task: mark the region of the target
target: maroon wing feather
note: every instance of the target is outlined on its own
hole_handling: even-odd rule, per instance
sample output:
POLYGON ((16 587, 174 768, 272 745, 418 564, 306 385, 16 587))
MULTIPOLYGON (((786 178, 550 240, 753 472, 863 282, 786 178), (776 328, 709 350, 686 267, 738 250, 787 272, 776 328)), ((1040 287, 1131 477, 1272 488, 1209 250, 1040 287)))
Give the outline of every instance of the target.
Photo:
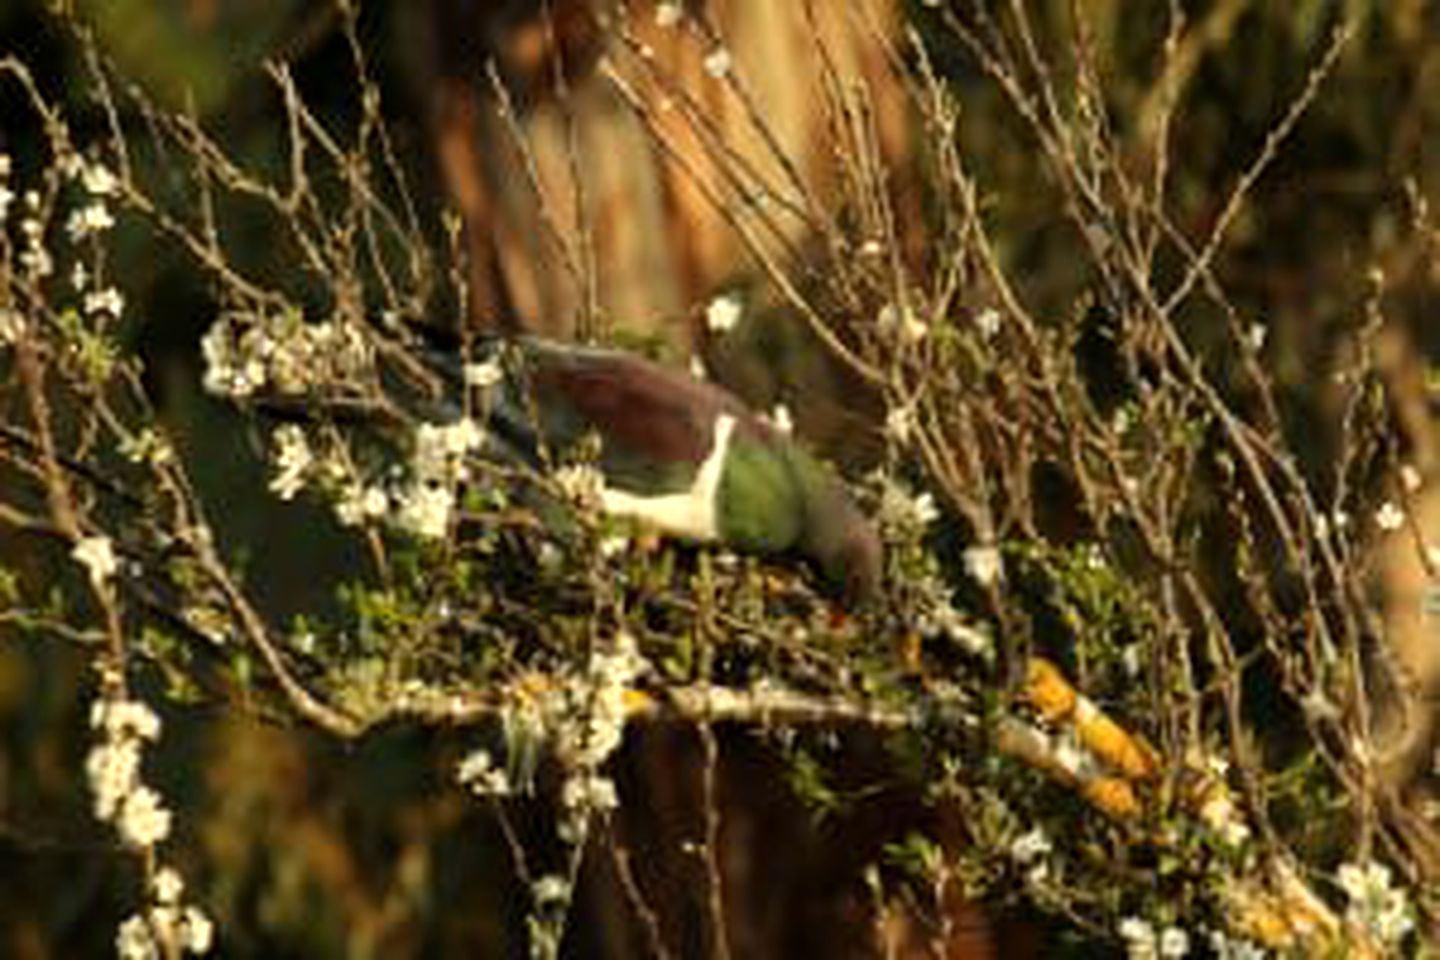
POLYGON ((610 448, 662 462, 697 464, 702 463, 712 448, 714 422, 723 411, 736 416, 741 434, 764 435, 764 427, 733 393, 643 358, 621 352, 564 345, 532 350, 531 376, 540 395, 567 405, 579 420, 601 432, 610 448))

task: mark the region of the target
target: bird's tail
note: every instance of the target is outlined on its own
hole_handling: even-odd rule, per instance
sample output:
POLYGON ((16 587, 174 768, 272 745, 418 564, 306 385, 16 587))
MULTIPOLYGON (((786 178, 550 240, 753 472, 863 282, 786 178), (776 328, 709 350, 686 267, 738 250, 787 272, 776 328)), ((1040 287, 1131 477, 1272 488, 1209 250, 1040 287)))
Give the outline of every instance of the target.
POLYGON ((424 363, 442 379, 445 385, 443 408, 415 412, 420 419, 451 421, 458 419, 466 408, 464 400, 468 391, 471 413, 482 418, 499 456, 535 467, 543 461, 540 433, 517 361, 518 344, 509 338, 493 337, 471 343, 468 361, 459 350, 426 344, 421 352, 424 363))

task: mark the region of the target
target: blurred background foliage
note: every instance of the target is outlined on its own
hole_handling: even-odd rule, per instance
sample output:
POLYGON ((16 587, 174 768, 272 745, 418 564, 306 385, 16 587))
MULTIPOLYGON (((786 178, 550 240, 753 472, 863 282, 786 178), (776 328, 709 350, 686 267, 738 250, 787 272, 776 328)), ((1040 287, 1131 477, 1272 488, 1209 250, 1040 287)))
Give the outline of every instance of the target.
MULTIPOLYGON (((1384 269, 1388 318, 1408 331, 1419 357, 1440 355, 1435 241, 1413 230, 1416 204, 1440 195, 1440 5, 1417 0, 1219 0, 1182 3, 1189 23, 1173 61, 1182 104, 1173 134, 1171 209, 1182 232, 1203 237, 1237 178, 1296 95, 1339 21, 1356 24, 1355 36, 1276 163, 1249 195, 1216 266, 1238 307, 1268 331, 1265 353, 1314 445, 1303 453, 1320 464, 1330 452, 1335 411, 1325 384, 1361 309, 1371 265, 1384 269)), ((347 746, 213 704, 172 704, 154 776, 180 809, 178 855, 199 899, 218 920, 222 956, 509 956, 521 950, 519 892, 494 823, 453 785, 452 767, 465 743, 453 732, 393 728, 347 746)), ((312 110, 334 131, 353 127, 356 111, 349 54, 333 6, 320 0, 0 1, 0 54, 19 54, 66 110, 80 141, 100 123, 62 7, 94 35, 117 69, 162 105, 193 112, 241 162, 259 171, 284 169, 282 107, 262 63, 288 61, 312 110)), ((84 706, 94 683, 70 645, 0 624, 0 955, 29 958, 103 955, 139 881, 90 815, 82 770, 84 706)), ((121 233, 116 266, 130 304, 130 343, 144 355, 152 388, 257 596, 277 619, 334 609, 336 584, 357 566, 357 544, 339 534, 322 509, 266 496, 255 428, 200 392, 196 340, 215 314, 207 286, 186 261, 137 234, 121 233)), ((775 906, 748 905, 764 933, 752 955, 850 955, 864 944, 860 869, 909 826, 934 828, 904 788, 878 790, 820 820, 804 812, 784 784, 775 750, 755 735, 729 730, 722 756, 731 825, 754 845, 756 891, 784 889, 775 906)), ((547 62, 537 2, 421 2, 365 4, 359 33, 424 222, 465 203, 444 155, 461 102, 494 111, 483 64, 498 58, 525 111, 542 112, 547 62)), ((843 388, 758 293, 752 322, 724 346, 708 342, 692 310, 720 288, 756 283, 743 258, 727 246, 728 270, 693 263, 673 276, 620 269, 607 278, 613 304, 650 304, 635 317, 611 315, 613 333, 666 342, 672 355, 705 354, 721 377, 762 405, 802 394, 801 428, 842 460, 864 459, 865 436, 822 395, 843 388)), ((1074 315, 1092 279, 1024 124, 962 47, 937 51, 962 105, 960 138, 987 191, 982 201, 1008 267, 1024 279, 1036 314, 1074 315)), ((1034 2, 1046 53, 1063 58, 1078 12, 1103 71, 1104 109, 1118 141, 1135 143, 1155 109, 1167 5, 1104 0, 1034 2)), ((651 870, 682 892, 696 868, 674 860, 691 824, 672 822, 696 776, 682 761, 697 750, 686 730, 635 733, 621 763, 622 796, 643 798, 621 821, 650 824, 651 870)), ((501 249, 472 309, 485 325, 569 333, 574 317, 532 314, 501 249)), ((616 894, 587 893, 569 945, 574 956, 629 955, 616 894)), ((586 29, 586 4, 556 0, 554 40, 571 54, 571 80, 584 104, 599 37, 586 29)), ((20 161, 39 156, 35 133, 0 89, 0 149, 20 161)), ((232 246, 262 276, 284 276, 287 253, 259 228, 232 246)), ((1017 933, 995 918, 977 920, 976 949, 1014 955, 1038 933, 1017 933)), ((5 536, 0 562, 42 582, 53 574, 32 543, 5 536)), ((676 892, 674 942, 700 948, 702 907, 676 892)), ((727 19, 762 33, 774 10, 763 0, 717 2, 727 19)), ((744 64, 780 90, 806 67, 772 57, 744 64)), ((838 769, 829 790, 867 790, 876 769, 857 762, 838 769)), ((913 144, 896 151, 896 177, 924 180, 913 144)), ((489 182, 497 204, 526 193, 497 174, 489 182)), ((147 155, 152 182, 164 183, 169 157, 147 155)), ((468 131, 478 155, 503 148, 468 131)), ((898 11, 924 28, 924 3, 898 11)), ((530 264, 538 290, 555 267, 530 264)), ((652 224, 648 244, 675 242, 652 224)), ((141 694, 157 703, 161 680, 141 694)))

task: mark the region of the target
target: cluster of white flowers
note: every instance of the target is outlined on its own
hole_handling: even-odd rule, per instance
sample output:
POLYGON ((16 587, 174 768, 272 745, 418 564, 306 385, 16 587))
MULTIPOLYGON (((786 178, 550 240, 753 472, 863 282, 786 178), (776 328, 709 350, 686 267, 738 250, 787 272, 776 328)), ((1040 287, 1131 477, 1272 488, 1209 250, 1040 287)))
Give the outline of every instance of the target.
POLYGON ((447 534, 456 502, 456 494, 452 487, 437 483, 417 482, 405 489, 394 513, 394 520, 398 527, 423 538, 440 539, 447 534))
POLYGON ((488 750, 481 748, 473 751, 465 756, 458 765, 456 773, 457 781, 477 796, 506 797, 513 793, 513 788, 508 775, 504 769, 497 766, 488 750))
POLYGON ((201 340, 202 354, 205 362, 204 387, 210 393, 234 399, 243 399, 268 386, 283 394, 298 394, 312 388, 367 381, 373 371, 373 351, 366 337, 353 324, 341 321, 308 324, 297 311, 288 310, 272 315, 227 313, 216 320, 201 340))
POLYGON ((571 714, 579 723, 557 731, 557 754, 570 765, 578 769, 597 770, 620 745, 627 717, 626 701, 635 681, 650 668, 640 651, 633 636, 624 630, 615 636, 612 649, 596 651, 591 657, 586 670, 567 685, 570 698, 577 709, 571 714))
POLYGON ((1144 919, 1131 916, 1121 921, 1117 930, 1124 942, 1129 960, 1177 960, 1188 955, 1190 950, 1190 936, 1184 929, 1174 926, 1168 926, 1157 932, 1153 925, 1144 919))
POLYGON ((297 424, 284 424, 277 428, 272 436, 276 451, 273 458, 276 471, 269 483, 269 489, 282 500, 292 500, 304 486, 306 478, 315 462, 315 456, 311 450, 304 432, 297 424))
POLYGON ((1348 898, 1346 922, 1365 930, 1385 947, 1396 947, 1414 929, 1414 914, 1405 891, 1393 886, 1390 870, 1383 864, 1372 861, 1364 864, 1346 863, 1340 866, 1336 876, 1337 882, 1348 898))
POLYGON ((41 202, 39 193, 32 189, 24 192, 22 200, 24 211, 20 226, 23 243, 18 261, 30 282, 38 282, 53 273, 54 263, 44 241, 45 225, 40 216, 41 202))
POLYGON ((486 435, 476 422, 466 416, 447 424, 421 423, 414 432, 414 446, 407 470, 396 466, 389 480, 372 480, 358 475, 350 464, 335 455, 317 459, 310 451, 302 433, 277 433, 276 475, 272 478, 271 489, 287 500, 312 476, 319 475, 332 493, 335 515, 345 527, 382 520, 407 533, 434 540, 447 535, 457 503, 457 488, 469 475, 468 455, 483 446, 486 435))
POLYGON ((336 516, 344 526, 357 526, 372 520, 377 520, 385 516, 390 507, 390 500, 384 488, 356 479, 344 485, 335 502, 336 516))
POLYGON ((98 820, 114 824, 122 839, 131 846, 140 849, 150 848, 169 835, 172 818, 158 793, 141 780, 140 771, 143 743, 157 741, 160 731, 160 720, 144 702, 102 698, 96 700, 91 709, 91 727, 99 731, 100 741, 91 749, 86 762, 86 772, 94 798, 94 813, 98 820))
MULTIPOLYGON (((950 588, 939 575, 937 569, 928 568, 923 571, 908 571, 904 579, 906 589, 910 596, 916 630, 926 637, 946 637, 961 649, 975 656, 989 656, 993 651, 993 641, 954 606, 950 588)), ((879 502, 875 517, 885 539, 892 544, 917 543, 939 517, 939 508, 930 492, 915 493, 905 484, 883 471, 877 471, 868 478, 871 487, 879 486, 879 502)))
MULTIPOLYGON (((561 837, 573 843, 581 838, 590 815, 618 807, 618 796, 613 782, 599 771, 621 744, 628 715, 627 703, 636 680, 651 668, 631 635, 622 631, 614 639, 610 649, 594 652, 585 668, 544 685, 540 690, 521 689, 505 718, 512 751, 521 740, 547 739, 567 776, 560 791, 565 817, 560 827, 561 837)), ((461 762, 459 781, 480 795, 508 795, 514 788, 503 772, 496 770, 485 751, 477 751, 461 762)))
POLYGON ((881 493, 876 518, 886 539, 917 539, 925 534, 940 514, 933 497, 929 492, 913 493, 903 482, 883 475, 880 479, 881 493))
POLYGON ((934 572, 908 577, 907 588, 912 595, 911 608, 914 612, 914 627, 922 636, 946 638, 960 649, 973 656, 988 657, 994 652, 993 639, 953 605, 949 586, 934 572))
POLYGON ((1036 826, 1018 837, 1012 842, 1009 850, 1011 858, 1020 866, 1026 870, 1025 876, 1028 883, 1035 885, 1042 883, 1049 877, 1050 866, 1048 856, 1053 848, 1051 840, 1042 828, 1036 826))
MULTIPOLYGON (((85 202, 71 212, 66 225, 67 236, 74 242, 99 239, 114 226, 115 221, 109 206, 110 199, 118 193, 119 181, 107 167, 98 161, 87 161, 73 153, 62 162, 62 169, 68 178, 81 184, 85 195, 85 202)), ((87 270, 83 261, 77 261, 71 271, 71 285, 81 298, 82 315, 96 324, 117 320, 124 314, 125 298, 116 287, 103 284, 98 268, 93 272, 87 270)))
POLYGON ((662 0, 656 5, 655 16, 655 24, 663 29, 676 26, 682 19, 684 15, 684 6, 680 0, 662 0))
POLYGON ((441 538, 448 532, 457 501, 457 486, 468 476, 467 455, 485 443, 485 433, 471 418, 465 417, 448 424, 421 423, 415 434, 415 446, 408 483, 394 496, 393 520, 398 527, 422 537, 441 538))
POLYGON ((121 960, 157 960, 186 953, 201 955, 208 953, 214 942, 214 924, 199 907, 182 903, 184 883, 178 872, 171 867, 163 866, 155 871, 151 885, 151 905, 146 913, 133 915, 121 923, 116 938, 116 951, 121 960))
POLYGON ((347 527, 383 519, 397 528, 428 539, 446 536, 457 502, 457 486, 469 477, 469 454, 484 445, 485 433, 474 420, 467 417, 446 424, 422 423, 416 429, 408 469, 394 468, 391 480, 373 482, 357 475, 348 461, 337 455, 317 455, 303 429, 293 424, 281 425, 273 434, 272 476, 268 488, 283 500, 293 499, 307 484, 317 480, 333 493, 336 516, 347 527))
POLYGON ((107 201, 119 191, 120 183, 111 171, 100 162, 86 160, 77 154, 70 154, 61 161, 62 172, 70 179, 81 183, 87 195, 88 203, 75 209, 68 219, 66 229, 70 237, 77 241, 103 233, 114 225, 114 219, 107 201))
POLYGON ((585 464, 571 464, 556 469, 553 474, 553 480, 564 496, 576 505, 586 508, 597 508, 602 504, 605 490, 605 481, 603 473, 593 465, 585 464))

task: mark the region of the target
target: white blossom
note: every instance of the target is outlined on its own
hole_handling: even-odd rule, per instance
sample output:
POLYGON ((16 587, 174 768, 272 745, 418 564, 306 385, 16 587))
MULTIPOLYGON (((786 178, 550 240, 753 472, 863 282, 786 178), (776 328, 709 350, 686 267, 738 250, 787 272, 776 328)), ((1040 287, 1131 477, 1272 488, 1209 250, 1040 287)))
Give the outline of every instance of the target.
POLYGON ((882 488, 877 517, 882 527, 902 533, 913 532, 924 533, 940 515, 933 496, 927 490, 913 495, 904 484, 887 477, 882 488))
POLYGON ((1423 477, 1420 471, 1412 464, 1407 463, 1402 466, 1399 474, 1402 486, 1406 493, 1414 494, 1419 491, 1423 484, 1423 477))
POLYGON ((1414 928, 1414 919, 1405 891, 1392 887, 1390 869, 1383 864, 1372 861, 1364 864, 1346 863, 1341 865, 1336 875, 1337 882, 1348 898, 1347 921, 1368 930, 1382 944, 1395 945, 1414 928))
POLYGON ((1153 926, 1142 918, 1131 916, 1122 920, 1118 927, 1118 933, 1125 944, 1128 960, 1155 960, 1158 956, 1158 945, 1156 933, 1153 926))
POLYGON ((414 483, 405 488, 399 499, 395 513, 395 522, 400 528, 420 536, 433 539, 444 537, 448 532, 451 515, 455 506, 455 493, 448 485, 437 483, 414 483))
POLYGON ((141 758, 139 745, 134 739, 115 742, 103 742, 92 748, 86 758, 86 774, 94 799, 93 811, 97 819, 107 821, 113 819, 122 802, 137 785, 141 758))
POLYGON ((1002 319, 1000 312, 993 307, 987 307, 975 316, 974 320, 977 330, 985 340, 992 339, 999 332, 1002 319))
POLYGON ((152 882, 155 898, 158 903, 165 905, 174 905, 180 902, 184 889, 184 882, 178 871, 168 865, 157 870, 152 882))
POLYGON ((567 745, 570 761, 581 768, 593 770, 603 764, 621 744, 628 715, 626 700, 634 682, 649 666, 640 653, 632 635, 622 632, 616 635, 612 651, 596 651, 591 658, 582 685, 590 689, 578 691, 585 706, 581 724, 567 745))
POLYGON ((107 288, 86 293, 83 302, 84 313, 91 315, 106 313, 113 318, 120 318, 124 305, 123 295, 114 287, 107 288))
POLYGON ((908 442, 917 425, 916 411, 913 405, 905 404, 891 407, 886 416, 884 431, 887 437, 899 444, 904 444, 908 442))
POLYGON ((567 498, 582 505, 599 503, 604 491, 604 476, 595 466, 584 464, 564 466, 554 471, 554 481, 567 498))
POLYGON ((97 162, 92 162, 83 166, 81 174, 83 184, 87 192, 96 197, 106 197, 114 195, 118 191, 119 181, 115 176, 104 164, 97 162))
POLYGON ((208 393, 240 399, 247 397, 265 384, 267 377, 265 365, 252 351, 241 353, 231 324, 222 320, 212 324, 201 340, 202 356, 205 362, 203 387, 208 393))
POLYGON ((275 430, 273 440, 277 448, 275 459, 276 471, 268 483, 269 490, 282 500, 292 500, 302 488, 315 460, 304 431, 296 424, 284 424, 275 430))
POLYGON ((92 582, 97 588, 114 576, 118 568, 117 562, 110 539, 102 535, 95 535, 81 538, 72 549, 71 557, 85 569, 92 582))
POLYGON ((267 384, 282 393, 299 394, 316 385, 333 385, 365 378, 373 371, 373 349, 356 324, 340 321, 311 324, 293 310, 270 316, 248 313, 225 314, 215 321, 200 342, 205 363, 204 387, 209 392, 242 400, 267 384))
POLYGON ((618 796, 614 783, 610 778, 594 774, 581 774, 566 779, 562 787, 561 799, 564 806, 569 810, 591 812, 610 811, 618 808, 618 796))
POLYGON ((495 765, 488 751, 481 749, 477 749, 466 756, 457 767, 457 781, 463 786, 467 786, 475 795, 503 797, 511 795, 512 787, 505 771, 495 765))
POLYGON ((91 705, 90 718, 92 728, 104 730, 111 739, 121 739, 132 736, 139 739, 153 741, 157 740, 161 731, 161 724, 158 715, 144 701, 109 699, 101 698, 91 705))
POLYGON ((464 458, 469 452, 483 446, 484 433, 472 418, 463 417, 449 424, 422 423, 417 427, 412 465, 413 473, 418 482, 452 483, 465 475, 464 458))
POLYGON ((1405 521, 1404 511, 1394 503, 1390 501, 1386 501, 1380 506, 1375 515, 1375 521, 1378 528, 1385 532, 1393 532, 1401 528, 1405 521))
POLYGON ((705 315, 706 325, 710 332, 717 334, 727 333, 736 327, 743 315, 743 307, 738 294, 730 293, 713 298, 707 305, 705 315))
POLYGON ((732 57, 728 50, 723 47, 717 47, 704 57, 703 67, 710 76, 717 79, 725 77, 730 71, 733 65, 732 57))
POLYGON ((148 786, 142 784, 137 786, 125 797, 119 815, 117 827, 123 840, 138 848, 149 848, 167 837, 170 831, 172 815, 164 806, 158 793, 148 786))
POLYGON ((968 547, 963 553, 962 560, 966 571, 980 586, 989 587, 995 584, 1001 576, 1003 566, 1000 551, 994 546, 977 546, 968 547))
POLYGON ((117 956, 122 960, 160 960, 160 951, 149 925, 143 916, 133 915, 121 923, 118 929, 115 944, 117 956))
POLYGON ((212 921, 200 908, 192 905, 186 907, 182 915, 181 944, 184 949, 196 955, 202 955, 208 953, 214 942, 214 929, 212 921))
POLYGON ((110 229, 114 224, 114 220, 107 206, 99 201, 72 211, 66 225, 66 230, 72 240, 79 241, 89 236, 96 235, 110 229))
POLYGON ((1042 828, 1034 827, 1011 842, 1010 856, 1024 866, 1052 851, 1052 843, 1042 828))
POLYGON ((381 517, 388 511, 390 505, 389 498, 383 489, 377 486, 354 483, 345 487, 335 505, 336 516, 344 526, 357 526, 367 521, 381 517))
POLYGON ((1178 960, 1188 955, 1190 948, 1190 937, 1184 929, 1173 926, 1168 926, 1161 932, 1159 940, 1159 956, 1168 960, 1178 960))
POLYGON ((684 14, 683 4, 677 0, 662 0, 657 5, 655 12, 655 24, 661 28, 671 28, 680 22, 684 14))

